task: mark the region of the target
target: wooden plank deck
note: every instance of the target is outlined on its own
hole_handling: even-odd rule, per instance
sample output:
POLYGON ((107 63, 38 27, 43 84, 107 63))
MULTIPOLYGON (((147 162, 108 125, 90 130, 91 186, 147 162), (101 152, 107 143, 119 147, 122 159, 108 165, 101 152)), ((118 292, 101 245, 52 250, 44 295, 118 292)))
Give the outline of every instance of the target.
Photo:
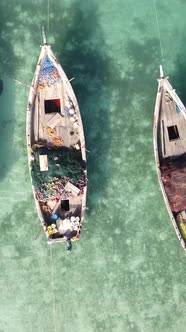
POLYGON ((160 124, 161 138, 161 142, 163 157, 167 157, 179 155, 185 152, 186 152, 186 122, 181 112, 176 109, 176 105, 174 101, 171 100, 167 101, 166 92, 164 88, 163 90, 162 101, 161 105, 160 116, 160 124), (168 127, 172 127, 170 126, 177 126, 178 132, 179 134, 179 138, 170 140, 169 137, 168 131, 168 127))
MULTIPOLYGON (((30 147, 35 143, 45 140, 53 144, 53 147, 57 146, 57 140, 62 136, 65 147, 76 146, 82 150, 83 159, 86 161, 84 138, 82 123, 78 105, 72 88, 69 81, 59 63, 55 58, 51 49, 50 46, 43 44, 37 67, 32 84, 32 88, 30 92, 27 111, 27 141, 29 165, 31 171, 31 161, 33 157, 30 147), (42 74, 41 81, 39 81, 40 70, 45 56, 48 56, 50 60, 54 59, 54 63, 59 75, 50 80, 47 76, 42 74), (51 100, 54 99, 60 99, 61 112, 59 114, 59 109, 53 114, 54 118, 51 120, 52 113, 45 113, 45 111, 49 112, 53 109, 49 109, 51 102, 45 103, 45 100, 51 100), (52 84, 49 86, 43 86, 47 83, 52 84), (74 127, 74 122, 79 124, 74 127), (61 81, 57 80, 60 75, 61 81), (83 141, 83 147, 80 145, 83 141)), ((79 196, 69 198, 69 208, 61 209, 61 201, 55 203, 54 208, 56 211, 63 218, 74 214, 80 217, 82 223, 84 218, 86 197, 87 187, 84 188, 84 193, 79 196)), ((47 222, 48 222, 42 209, 43 203, 40 204, 35 195, 35 188, 32 186, 39 218, 41 222, 49 242, 50 243, 64 241, 62 238, 52 238, 46 228, 47 222)), ((48 167, 46 158, 42 154, 40 164, 42 171, 45 171, 48 167)), ((56 107, 52 103, 51 107, 56 111, 56 107)), ((64 200, 66 200, 66 195, 64 194, 64 200)), ((54 103, 58 106, 58 102, 54 103)), ((85 175, 86 177, 86 171, 84 171, 85 175)))
POLYGON ((80 136, 79 127, 73 124, 79 119, 74 109, 74 114, 70 115, 67 110, 69 106, 69 98, 67 94, 63 90, 63 84, 58 82, 54 84, 49 87, 48 86, 38 92, 36 99, 35 106, 35 112, 34 125, 35 131, 34 138, 35 136, 35 141, 44 140, 51 143, 55 136, 57 138, 62 138, 63 145, 67 147, 73 146, 78 148, 80 136), (60 99, 61 113, 45 113, 45 106, 44 101, 51 99, 60 99), (47 128, 50 128, 54 130, 55 135, 47 135, 47 128))

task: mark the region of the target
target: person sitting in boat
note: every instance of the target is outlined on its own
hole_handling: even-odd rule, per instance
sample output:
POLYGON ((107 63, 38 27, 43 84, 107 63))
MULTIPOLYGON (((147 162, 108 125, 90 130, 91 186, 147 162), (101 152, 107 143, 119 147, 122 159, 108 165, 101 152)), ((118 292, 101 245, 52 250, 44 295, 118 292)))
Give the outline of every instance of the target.
POLYGON ((72 244, 71 240, 68 240, 67 238, 66 243, 66 250, 67 254, 71 253, 72 249, 72 244))
POLYGON ((72 244, 71 239, 77 235, 77 231, 73 230, 67 230, 67 231, 64 235, 64 239, 66 239, 66 243, 67 247, 66 248, 67 254, 71 253, 72 249, 72 244))
POLYGON ((74 231, 79 231, 80 224, 79 220, 80 222, 80 218, 78 217, 72 216, 70 219, 70 223, 71 229, 76 230, 74 231))
POLYGON ((70 240, 76 236, 77 235, 77 231, 76 230, 68 229, 64 235, 64 238, 68 240, 70 240))
POLYGON ((65 234, 65 233, 69 228, 70 230, 71 225, 70 220, 69 218, 65 218, 65 219, 58 218, 56 221, 57 228, 61 234, 65 234))

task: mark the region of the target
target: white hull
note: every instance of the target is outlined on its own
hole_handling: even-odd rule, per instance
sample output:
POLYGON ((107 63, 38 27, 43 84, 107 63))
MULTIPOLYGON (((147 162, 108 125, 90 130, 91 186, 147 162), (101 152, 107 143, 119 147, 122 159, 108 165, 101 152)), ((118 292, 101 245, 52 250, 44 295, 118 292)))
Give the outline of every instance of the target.
MULTIPOLYGON (((87 175, 86 168, 86 154, 84 134, 79 108, 76 98, 70 83, 57 59, 49 46, 45 42, 41 49, 41 51, 33 79, 28 101, 26 128, 28 159, 33 191, 37 212, 49 243, 60 242, 65 241, 65 233, 59 230, 55 225, 56 221, 54 221, 51 229, 51 223, 47 220, 56 213, 60 220, 66 219, 73 216, 78 217, 80 221, 78 229, 78 236, 74 237, 78 239, 84 219, 86 204, 86 196, 87 190, 86 179, 87 175), (82 173, 85 180, 83 189, 81 191, 76 185, 69 182, 62 193, 53 194, 47 193, 48 197, 39 196, 40 192, 33 182, 33 161, 36 157, 33 151, 37 146, 37 150, 42 147, 42 143, 45 149, 57 151, 64 148, 68 150, 79 150, 84 166, 82 173), (68 211, 61 208, 63 202, 69 203, 68 211)), ((41 176, 49 171, 47 167, 48 155, 43 156, 39 156, 41 176)), ((56 168, 62 166, 56 162, 56 168)))
MULTIPOLYGON (((179 160, 182 160, 182 155, 184 158, 186 151, 186 124, 185 117, 186 119, 185 107, 169 82, 167 77, 164 77, 163 69, 160 66, 160 78, 158 81, 158 88, 156 100, 154 116, 153 137, 154 151, 157 173, 160 185, 165 203, 172 223, 178 238, 185 251, 186 249, 185 235, 183 238, 183 229, 185 221, 185 214, 186 206, 182 192, 179 188, 181 188, 180 183, 173 179, 173 174, 179 175, 179 170, 186 166, 184 160, 182 165, 180 161, 180 169, 176 168, 179 160), (176 195, 171 195, 169 188, 177 190, 180 197, 180 209, 176 200, 176 195), (172 166, 169 176, 170 181, 169 186, 166 182, 166 174, 164 170, 165 168, 168 173, 168 165, 172 166), (180 227, 180 216, 184 220, 180 227), (172 171, 173 167, 174 164, 176 169, 172 171)), ((186 181, 186 176, 184 180, 186 181)))

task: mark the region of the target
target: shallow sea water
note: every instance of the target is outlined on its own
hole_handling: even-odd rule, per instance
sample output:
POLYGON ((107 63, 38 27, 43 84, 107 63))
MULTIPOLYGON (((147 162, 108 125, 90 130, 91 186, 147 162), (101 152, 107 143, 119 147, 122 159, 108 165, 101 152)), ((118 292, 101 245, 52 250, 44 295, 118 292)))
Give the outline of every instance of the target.
POLYGON ((160 63, 164 64, 164 69, 182 99, 186 104, 185 20, 186 4, 185 0, 143 0, 139 1, 119 0, 90 1, 70 0, 31 0, 0 0, 0 77, 4 82, 4 89, 0 99, 0 207, 0 255, 1 259, 0 280, 0 332, 86 332, 177 332, 186 330, 186 283, 184 279, 186 268, 186 257, 179 244, 168 216, 159 187, 155 167, 152 140, 152 128, 154 107, 160 63), (43 232, 38 235, 40 226, 35 209, 28 172, 25 133, 25 120, 29 87, 15 81, 15 79, 29 85, 32 79, 42 43, 41 28, 44 24, 47 38, 69 78, 76 77, 72 84, 80 106, 85 133, 87 149, 89 184, 85 229, 79 242, 73 244, 72 254, 67 256, 63 245, 48 246, 43 232))

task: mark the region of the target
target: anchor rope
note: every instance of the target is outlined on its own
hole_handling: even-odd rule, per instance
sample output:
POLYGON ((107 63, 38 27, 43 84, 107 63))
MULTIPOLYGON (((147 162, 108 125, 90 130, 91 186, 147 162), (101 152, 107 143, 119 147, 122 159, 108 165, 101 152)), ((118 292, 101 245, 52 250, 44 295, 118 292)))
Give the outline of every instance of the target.
POLYGON ((50 0, 48 0, 47 13, 47 32, 49 35, 49 31, 50 19, 50 0))
POLYGON ((158 18, 158 16, 156 4, 156 0, 153 0, 155 12, 156 21, 158 34, 159 41, 160 47, 161 59, 163 65, 164 59, 164 57, 162 44, 160 30, 158 18))
POLYGON ((54 269, 53 258, 51 245, 49 246, 50 250, 50 257, 51 273, 51 284, 52 294, 53 310, 53 316, 54 332, 56 332, 57 331, 56 326, 56 311, 55 300, 54 285, 54 269))

